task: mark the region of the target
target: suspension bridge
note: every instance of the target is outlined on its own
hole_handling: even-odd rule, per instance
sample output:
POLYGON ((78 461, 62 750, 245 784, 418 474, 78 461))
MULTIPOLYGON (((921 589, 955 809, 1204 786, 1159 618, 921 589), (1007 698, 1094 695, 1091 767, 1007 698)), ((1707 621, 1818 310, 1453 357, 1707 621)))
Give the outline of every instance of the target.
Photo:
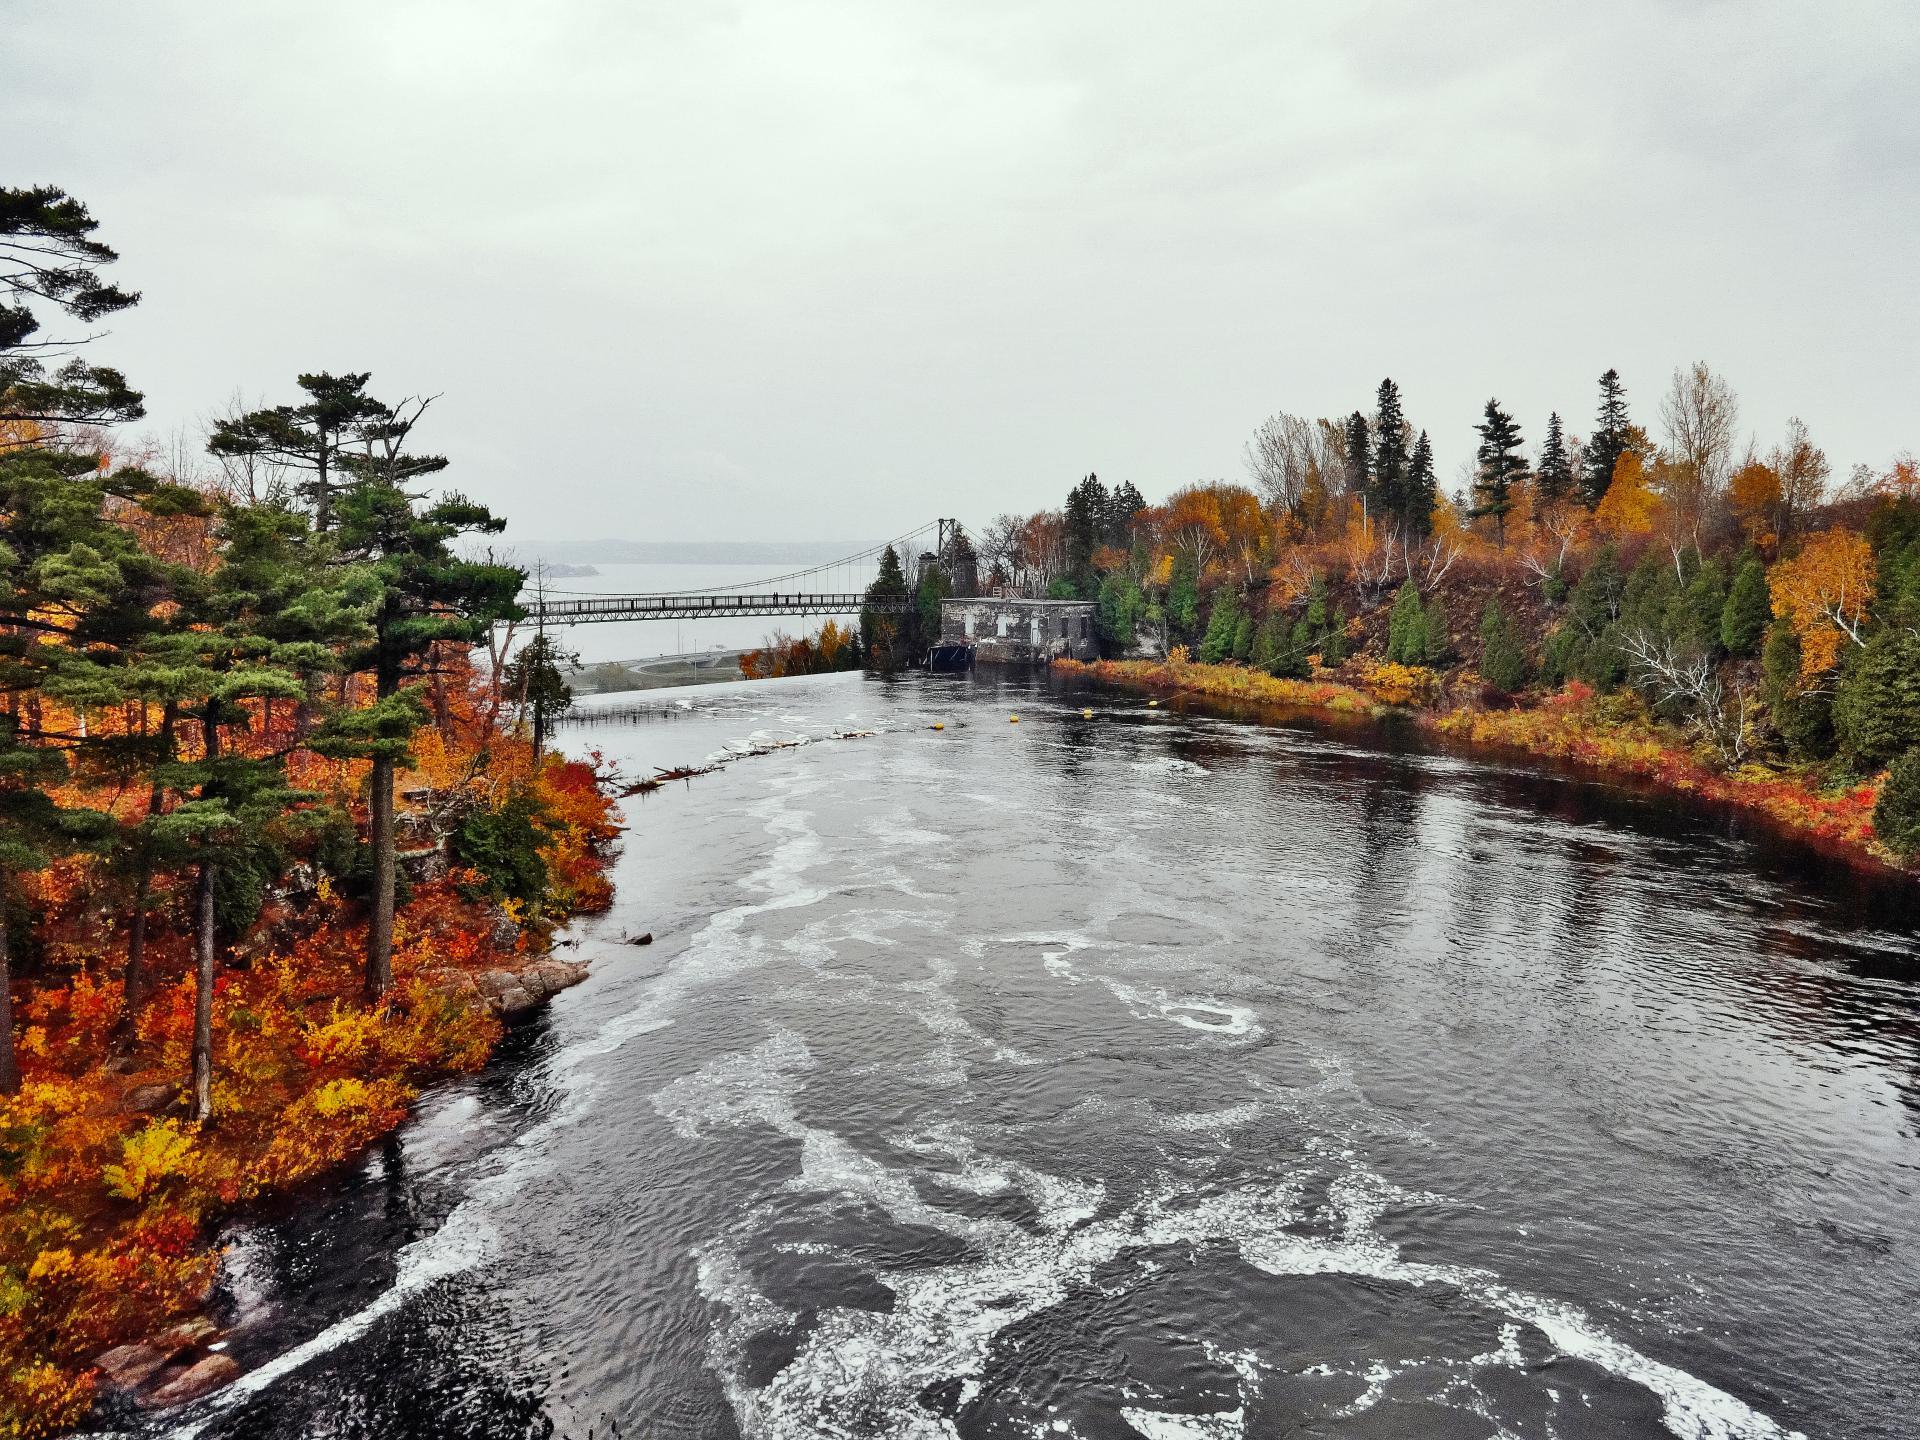
POLYGON ((915 577, 912 567, 924 552, 943 556, 961 528, 955 519, 938 519, 892 539, 840 559, 766 579, 691 591, 614 594, 540 586, 522 599, 529 619, 541 627, 652 620, 689 620, 737 617, 854 615, 865 608, 880 613, 899 613, 911 608, 911 598, 867 604, 865 589, 878 576, 882 554, 891 547, 900 559, 911 589, 915 577))

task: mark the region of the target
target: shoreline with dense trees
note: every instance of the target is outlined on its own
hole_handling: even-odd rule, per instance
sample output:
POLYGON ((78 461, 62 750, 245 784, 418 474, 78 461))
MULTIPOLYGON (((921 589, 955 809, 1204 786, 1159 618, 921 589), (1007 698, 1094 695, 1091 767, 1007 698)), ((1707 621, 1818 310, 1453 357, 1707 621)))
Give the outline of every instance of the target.
POLYGON ((103 427, 142 418, 143 399, 120 374, 78 357, 93 336, 43 338, 42 318, 83 327, 139 301, 98 274, 117 259, 81 203, 46 187, 0 190, 0 1106, 0 1434, 48 1436, 81 1421, 104 1384, 154 1406, 181 1402, 235 1377, 201 1308, 218 1265, 210 1228, 224 1214, 343 1165, 401 1122, 425 1081, 485 1063, 501 1023, 584 972, 545 955, 560 924, 610 903, 606 854, 620 827, 599 766, 545 753, 546 725, 571 699, 545 636, 509 655, 524 571, 474 547, 503 523, 460 494, 422 489, 449 461, 412 448, 428 400, 379 401, 364 374, 302 374, 295 401, 227 415, 212 426, 206 461, 119 446, 103 427))
POLYGON ((1625 769, 1757 810, 1900 866, 1920 859, 1920 465, 1908 454, 1829 487, 1832 465, 1797 418, 1772 448, 1737 441, 1738 402, 1725 380, 1701 363, 1677 370, 1659 405, 1660 440, 1632 420, 1619 373, 1602 374, 1594 430, 1584 439, 1551 414, 1540 451, 1529 460, 1517 420, 1494 398, 1483 410, 1478 451, 1452 495, 1435 485, 1431 445, 1407 418, 1399 386, 1383 380, 1372 413, 1316 421, 1282 413, 1262 424, 1245 451, 1252 487, 1219 480, 1184 486, 1157 506, 1087 475, 1058 510, 998 518, 981 536, 980 563, 990 590, 1097 601, 1103 678, 1317 708, 1407 707, 1435 731, 1625 769))

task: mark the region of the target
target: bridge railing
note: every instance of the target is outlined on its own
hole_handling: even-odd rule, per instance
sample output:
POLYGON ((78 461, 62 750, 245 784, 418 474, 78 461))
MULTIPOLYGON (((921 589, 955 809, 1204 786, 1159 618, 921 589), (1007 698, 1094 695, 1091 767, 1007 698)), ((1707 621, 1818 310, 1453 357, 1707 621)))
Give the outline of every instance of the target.
POLYGON ((723 592, 702 594, 660 594, 537 600, 528 606, 529 617, 549 626, 649 619, 687 619, 792 615, 797 616, 824 616, 851 615, 867 609, 879 613, 903 613, 912 608, 911 599, 868 603, 861 592, 776 592, 754 593, 723 592))

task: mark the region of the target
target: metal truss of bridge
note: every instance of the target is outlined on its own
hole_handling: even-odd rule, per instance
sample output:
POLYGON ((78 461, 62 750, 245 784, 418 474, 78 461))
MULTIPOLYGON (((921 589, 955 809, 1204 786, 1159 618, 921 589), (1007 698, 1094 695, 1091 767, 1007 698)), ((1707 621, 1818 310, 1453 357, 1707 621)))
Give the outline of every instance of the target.
POLYGON ((808 592, 654 594, 592 598, 547 599, 528 606, 531 617, 547 627, 602 622, 648 620, 688 620, 709 618, 775 616, 842 616, 868 609, 880 613, 903 613, 911 607, 909 601, 866 604, 862 593, 808 592))
POLYGON ((896 549, 911 588, 917 577, 913 568, 921 553, 943 554, 960 529, 957 521, 942 518, 895 539, 832 562, 764 580, 694 592, 617 595, 543 588, 522 597, 529 619, 541 627, 629 621, 788 616, 848 616, 866 609, 881 613, 903 613, 912 607, 911 599, 867 605, 864 591, 878 572, 880 557, 889 545, 896 549))

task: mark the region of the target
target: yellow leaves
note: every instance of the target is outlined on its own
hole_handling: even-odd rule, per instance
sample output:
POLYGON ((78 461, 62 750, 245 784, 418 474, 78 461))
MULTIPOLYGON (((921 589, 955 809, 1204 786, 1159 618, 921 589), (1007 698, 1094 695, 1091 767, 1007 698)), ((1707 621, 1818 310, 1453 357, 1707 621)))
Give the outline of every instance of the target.
POLYGON ((1370 663, 1363 666, 1362 676, 1365 687, 1376 700, 1387 704, 1423 706, 1432 702, 1439 693, 1439 676, 1432 670, 1425 667, 1390 663, 1370 663))
POLYGON ((110 1192, 124 1199, 141 1201, 162 1181, 188 1171, 193 1157, 193 1140, 176 1121, 164 1120, 153 1123, 123 1140, 123 1161, 119 1164, 109 1164, 103 1167, 102 1175, 110 1192))
POLYGON ((302 1033, 301 1046, 309 1064, 356 1064, 379 1049, 382 1029, 380 1014, 372 1010, 341 1011, 336 1000, 326 1023, 308 1026, 302 1033))
POLYGON ((1774 614, 1791 625, 1802 646, 1802 679, 1809 679, 1834 667, 1845 640, 1858 641, 1858 632, 1874 590, 1875 564, 1871 546, 1863 535, 1841 526, 1812 536, 1798 554, 1774 566, 1768 577, 1774 614))
POLYGON ((1655 491, 1643 460, 1638 452, 1630 450, 1621 455, 1616 464, 1612 481, 1594 515, 1595 525, 1618 538, 1649 533, 1654 527, 1662 500, 1655 491))

